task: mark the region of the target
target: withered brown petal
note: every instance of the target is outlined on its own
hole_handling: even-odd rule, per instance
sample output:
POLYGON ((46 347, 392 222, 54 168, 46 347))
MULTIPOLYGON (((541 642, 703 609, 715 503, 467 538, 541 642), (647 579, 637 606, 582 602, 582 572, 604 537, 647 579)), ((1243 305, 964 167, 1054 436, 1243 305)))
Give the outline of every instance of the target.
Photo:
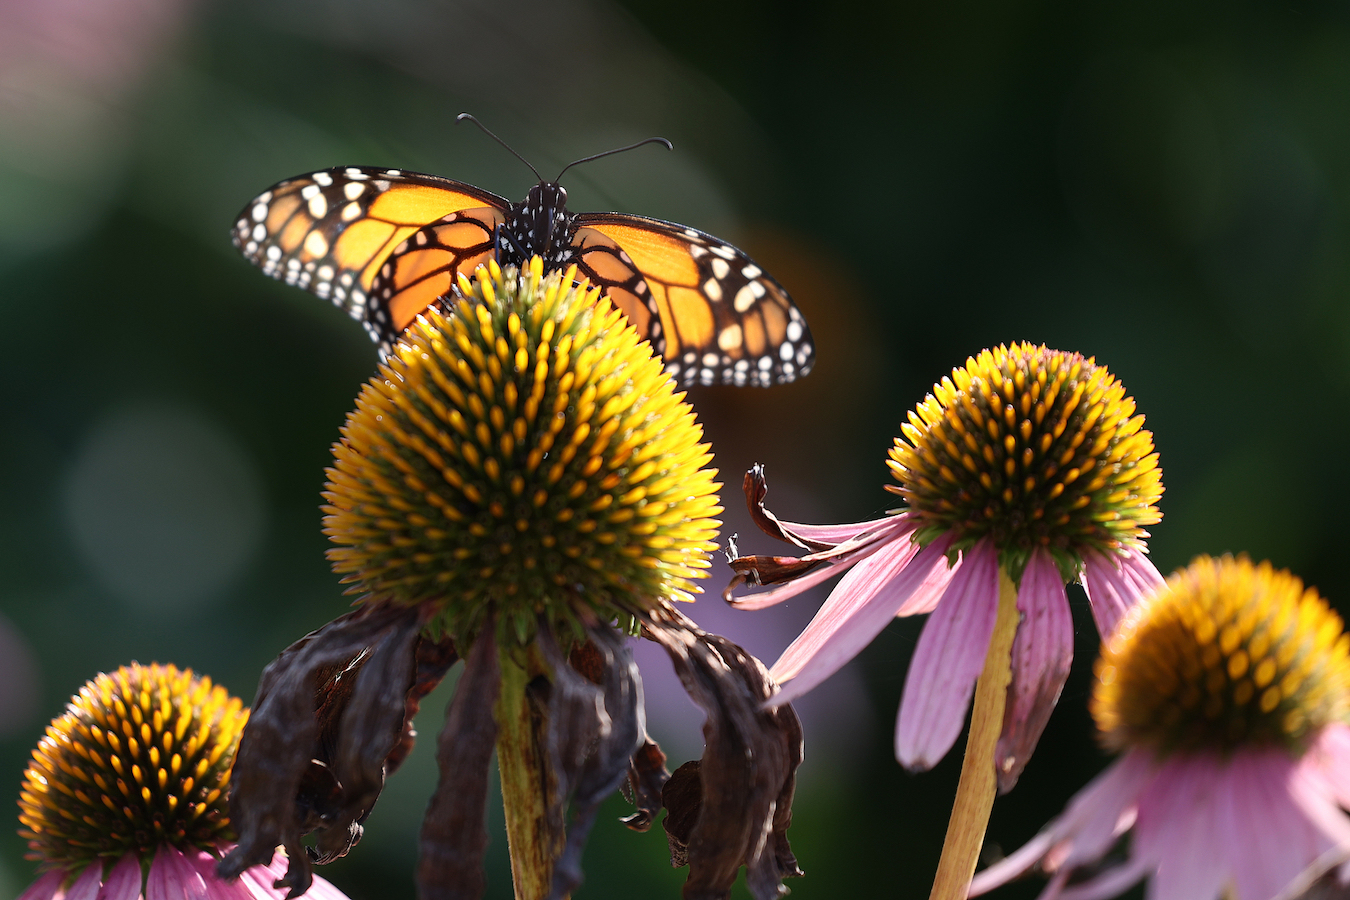
POLYGON ((414 726, 414 720, 420 709, 420 702, 438 686, 448 671, 458 659, 456 648, 451 638, 447 636, 435 641, 422 634, 417 639, 414 652, 416 661, 414 679, 405 699, 404 728, 402 737, 390 753, 386 763, 386 777, 394 773, 403 763, 414 746, 417 733, 414 726))
POLYGON ((743 479, 743 489, 749 513, 755 524, 766 534, 779 540, 813 551, 828 549, 830 544, 807 540, 796 533, 763 505, 767 494, 767 481, 763 464, 757 464, 748 470, 743 479))
POLYGON ((498 731, 493 709, 500 689, 500 672, 494 630, 490 621, 483 629, 466 658, 464 670, 448 708, 445 725, 436 744, 439 779, 423 821, 417 877, 419 900, 475 900, 483 895, 485 884, 483 861, 488 839, 485 823, 490 763, 498 731))
MULTIPOLYGON (((763 664, 734 643, 703 631, 674 609, 658 609, 639 613, 646 635, 664 646, 686 690, 707 715, 704 727, 705 749, 698 768, 700 807, 687 843, 690 874, 682 893, 686 900, 726 900, 741 864, 747 867, 747 886, 755 900, 771 900, 786 893, 781 878, 801 874, 786 839, 796 769, 801 760, 801 730, 794 710, 787 704, 766 710, 761 704, 776 690, 763 664)), ((687 800, 676 800, 677 791, 668 785, 664 795, 673 818, 688 816, 687 800)))
POLYGON ((384 787, 386 758, 404 736, 406 699, 415 675, 415 643, 422 625, 418 615, 406 615, 385 628, 356 675, 355 686, 341 718, 336 753, 329 766, 341 787, 340 806, 335 817, 316 831, 317 839, 311 854, 316 863, 326 863, 344 856, 361 836, 361 823, 369 813, 384 787))
POLYGON ((581 855, 602 801, 616 790, 627 775, 631 759, 645 739, 645 717, 640 676, 624 636, 608 625, 599 624, 587 628, 589 642, 599 654, 602 680, 599 687, 572 669, 564 660, 550 634, 541 628, 539 643, 555 674, 548 717, 548 743, 551 762, 558 780, 557 802, 561 808, 570 794, 573 814, 563 851, 554 866, 551 900, 562 900, 582 883, 581 855))
POLYGON ((302 834, 296 798, 302 780, 318 747, 319 724, 315 715, 314 689, 316 672, 327 667, 345 667, 375 641, 378 635, 410 615, 409 610, 386 606, 362 607, 318 629, 287 648, 264 670, 231 775, 230 818, 239 837, 238 846, 219 863, 218 871, 222 878, 233 879, 249 867, 270 862, 278 844, 284 846, 289 858, 288 873, 274 885, 287 888, 292 899, 307 891, 313 879, 309 856, 300 840, 302 834))
POLYGON ((635 812, 623 818, 622 822, 631 829, 638 832, 647 832, 663 805, 662 794, 664 786, 671 777, 665 766, 666 756, 657 743, 645 736, 643 744, 632 757, 628 777, 628 790, 632 793, 630 798, 637 808, 635 812))
POLYGON ((728 565, 736 573, 723 592, 723 599, 730 603, 735 589, 745 584, 764 586, 779 584, 792 580, 824 564, 828 560, 779 556, 752 556, 728 558, 728 565))
POLYGON ((671 866, 677 868, 688 865, 688 847, 702 807, 702 782, 699 774, 700 760, 691 760, 678 767, 665 783, 662 790, 662 802, 668 811, 663 827, 666 832, 671 855, 671 866))

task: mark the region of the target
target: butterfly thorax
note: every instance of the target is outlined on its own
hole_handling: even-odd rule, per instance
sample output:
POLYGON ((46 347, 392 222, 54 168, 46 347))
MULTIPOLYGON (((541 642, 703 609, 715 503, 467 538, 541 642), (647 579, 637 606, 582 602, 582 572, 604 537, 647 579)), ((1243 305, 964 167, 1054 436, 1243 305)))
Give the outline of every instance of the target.
POLYGON ((525 200, 510 207, 497 230, 496 245, 499 261, 503 264, 520 265, 535 254, 543 258, 545 270, 562 269, 570 262, 573 254, 571 240, 576 229, 575 216, 566 209, 567 192, 560 184, 549 182, 542 182, 531 188, 525 200))

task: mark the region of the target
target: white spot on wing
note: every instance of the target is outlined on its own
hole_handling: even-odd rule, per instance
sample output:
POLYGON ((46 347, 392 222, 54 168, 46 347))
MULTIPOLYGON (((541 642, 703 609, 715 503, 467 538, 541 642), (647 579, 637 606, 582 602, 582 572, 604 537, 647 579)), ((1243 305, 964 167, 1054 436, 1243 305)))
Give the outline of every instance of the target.
POLYGON ((334 182, 331 176, 328 172, 320 171, 312 174, 313 181, 318 184, 325 187, 329 186, 334 182))

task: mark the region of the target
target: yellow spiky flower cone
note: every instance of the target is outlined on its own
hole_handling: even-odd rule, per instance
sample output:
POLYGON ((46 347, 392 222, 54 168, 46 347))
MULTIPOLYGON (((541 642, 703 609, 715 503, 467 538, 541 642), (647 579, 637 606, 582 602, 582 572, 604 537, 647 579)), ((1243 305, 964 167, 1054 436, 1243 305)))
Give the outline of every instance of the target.
POLYGON ((963 550, 988 537, 998 549, 1001 566, 1018 581, 1031 553, 1041 547, 1052 555, 1067 581, 1076 578, 1089 551, 1110 555, 1125 548, 1142 547, 1149 526, 1162 519, 1156 505, 1164 489, 1151 435, 1121 383, 1093 358, 1023 342, 987 349, 953 370, 911 414, 890 452, 888 464, 899 483, 887 489, 904 497, 917 524, 916 539, 924 545, 940 534, 952 534, 954 550, 963 550))
POLYGON ((583 615, 611 619, 635 608, 688 599, 708 565, 721 509, 701 427, 647 345, 599 290, 574 283, 575 271, 544 275, 537 257, 521 271, 492 264, 463 279, 447 313, 433 307, 408 330, 379 374, 364 387, 336 445, 325 498, 325 533, 340 546, 328 551, 336 571, 372 600, 436 605, 432 626, 461 638, 474 635, 489 614, 528 643, 542 614, 563 634, 583 615))
POLYGON ((1203 749, 1227 750, 1250 744, 1276 744, 1301 753, 1308 738, 1330 723, 1350 721, 1350 640, 1339 616, 1313 588, 1306 587, 1299 578, 1266 562, 1255 564, 1245 557, 1200 557, 1173 575, 1157 593, 1128 613, 1097 663, 1098 680, 1090 706, 1106 744, 1115 750, 1141 744, 1160 752, 1203 749))
POLYGON ((189 669, 133 663, 89 681, 48 728, 26 769, 20 799, 21 835, 29 841, 29 858, 41 861, 45 867, 77 871, 95 860, 119 858, 131 851, 148 860, 159 846, 210 849, 230 837, 225 798, 232 762, 249 713, 240 700, 189 669))

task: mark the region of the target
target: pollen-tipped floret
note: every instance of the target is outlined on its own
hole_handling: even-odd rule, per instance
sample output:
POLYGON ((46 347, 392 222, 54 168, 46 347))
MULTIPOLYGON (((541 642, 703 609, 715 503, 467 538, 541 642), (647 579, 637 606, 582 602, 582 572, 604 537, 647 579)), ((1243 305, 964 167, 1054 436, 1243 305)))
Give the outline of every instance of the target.
POLYGON ((490 611, 527 641, 540 613, 563 625, 584 606, 607 619, 630 607, 686 598, 707 565, 720 509, 701 428, 647 345, 599 290, 573 284, 574 272, 543 274, 537 258, 523 271, 484 266, 472 281, 462 277, 448 313, 432 308, 409 329, 380 374, 364 387, 337 446, 326 497, 325 533, 341 546, 328 551, 335 569, 373 598, 438 605, 437 625, 460 637, 473 634, 490 611))
POLYGON ((238 742, 249 713, 238 700, 207 678, 170 666, 132 664, 89 681, 47 729, 27 768, 19 802, 23 836, 29 840, 29 857, 53 868, 77 870, 98 858, 118 858, 131 850, 148 859, 161 846, 210 849, 229 835, 224 795, 238 742))
POLYGON ((1144 527, 1160 520, 1156 504, 1163 490, 1151 435, 1120 382, 1092 358, 1025 343, 987 349, 941 381, 910 416, 890 453, 889 465, 900 485, 887 487, 908 501, 921 544, 945 532, 955 536, 954 549, 965 549, 986 536, 992 539, 1007 570, 1017 579, 1032 551, 1041 546, 1051 553, 1067 580, 1075 576, 1088 550, 1107 552, 1142 545, 1144 527))
POLYGON ((1231 749, 1242 744, 1279 744, 1300 753, 1308 736, 1331 722, 1345 722, 1350 715, 1350 635, 1344 634, 1341 619, 1316 592, 1287 571, 1240 558, 1202 556, 1168 579, 1166 586, 1127 615, 1096 666, 1099 680, 1091 707, 1106 744, 1117 749, 1141 744, 1157 750, 1231 749))

